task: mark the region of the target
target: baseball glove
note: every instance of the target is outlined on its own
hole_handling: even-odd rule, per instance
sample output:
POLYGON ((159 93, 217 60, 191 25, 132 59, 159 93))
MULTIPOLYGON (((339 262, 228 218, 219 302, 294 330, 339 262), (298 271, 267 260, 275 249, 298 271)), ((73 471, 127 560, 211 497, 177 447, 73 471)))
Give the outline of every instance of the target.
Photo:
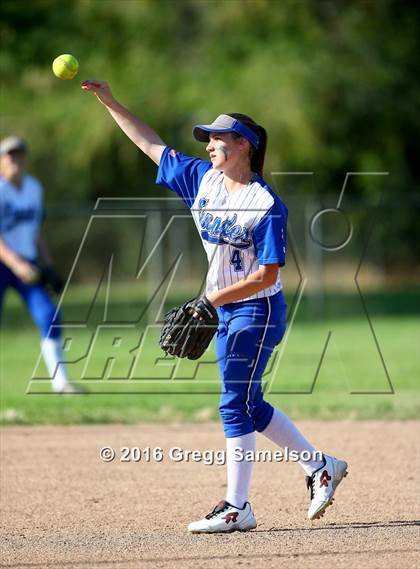
POLYGON ((160 346, 167 353, 182 358, 186 357, 192 360, 200 358, 208 347, 213 337, 217 330, 219 321, 216 309, 207 298, 206 295, 189 300, 179 307, 174 308, 165 314, 159 342, 160 346), (193 316, 194 311, 198 314, 198 318, 193 316))
POLYGON ((58 294, 63 291, 64 285, 63 281, 57 273, 52 266, 40 266, 40 273, 39 284, 40 284, 52 292, 58 294))

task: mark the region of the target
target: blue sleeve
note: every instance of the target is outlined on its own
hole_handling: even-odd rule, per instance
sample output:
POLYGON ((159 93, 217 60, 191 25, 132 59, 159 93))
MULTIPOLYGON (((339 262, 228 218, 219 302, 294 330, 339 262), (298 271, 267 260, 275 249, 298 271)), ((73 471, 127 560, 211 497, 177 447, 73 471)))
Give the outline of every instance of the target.
POLYGON ((282 204, 275 203, 265 214, 255 227, 253 231, 253 239, 257 260, 260 265, 277 263, 281 266, 285 266, 285 262, 287 243, 287 208, 282 204))
POLYGON ((212 166, 211 162, 188 156, 177 151, 167 146, 164 150, 161 158, 156 179, 156 183, 164 186, 175 192, 182 198, 189 208, 191 208, 198 192, 199 186, 204 175, 212 166))

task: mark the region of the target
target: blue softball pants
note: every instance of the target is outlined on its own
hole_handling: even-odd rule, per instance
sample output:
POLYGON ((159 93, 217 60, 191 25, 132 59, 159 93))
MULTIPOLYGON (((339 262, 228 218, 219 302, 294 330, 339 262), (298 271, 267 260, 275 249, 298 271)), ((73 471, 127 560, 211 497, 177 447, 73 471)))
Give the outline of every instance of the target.
POLYGON ((264 400, 262 389, 262 376, 275 346, 280 342, 284 335, 286 328, 287 308, 282 291, 268 297, 226 304, 218 308, 219 324, 216 339, 216 350, 222 383, 219 411, 223 424, 225 437, 229 438, 243 435, 256 431, 262 432, 271 420, 274 408, 264 400))
POLYGON ((17 277, 5 264, 0 262, 0 315, 2 308, 4 294, 9 287, 14 288, 22 298, 32 318, 39 330, 42 337, 56 338, 60 336, 60 314, 55 315, 56 311, 56 307, 44 287, 36 284, 26 284, 17 277), (50 327, 54 324, 54 326, 50 332, 50 327))

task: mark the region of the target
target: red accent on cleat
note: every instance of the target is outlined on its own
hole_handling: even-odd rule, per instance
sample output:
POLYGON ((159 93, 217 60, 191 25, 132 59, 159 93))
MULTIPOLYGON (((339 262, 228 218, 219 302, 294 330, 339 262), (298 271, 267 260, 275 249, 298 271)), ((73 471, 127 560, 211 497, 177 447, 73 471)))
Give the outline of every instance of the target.
POLYGON ((321 475, 320 480, 320 487, 323 486, 328 487, 328 481, 332 480, 331 479, 331 476, 328 475, 328 471, 326 470, 324 470, 321 475))
POLYGON ((235 523, 239 514, 238 512, 231 512, 227 514, 222 518, 226 520, 226 524, 227 524, 232 521, 234 523, 235 523))

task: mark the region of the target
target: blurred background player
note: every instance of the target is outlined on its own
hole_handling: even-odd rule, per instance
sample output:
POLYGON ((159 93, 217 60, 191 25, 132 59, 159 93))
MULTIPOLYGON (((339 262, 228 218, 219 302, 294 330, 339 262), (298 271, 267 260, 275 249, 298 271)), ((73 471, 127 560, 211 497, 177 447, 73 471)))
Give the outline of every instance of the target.
POLYGON ((60 316, 48 292, 47 287, 59 293, 62 288, 61 281, 52 268, 52 260, 45 242, 41 234, 41 225, 44 217, 43 202, 43 189, 41 183, 35 178, 25 173, 25 167, 27 156, 27 143, 19 136, 10 136, 0 141, 0 315, 5 291, 11 287, 20 295, 39 330, 42 338, 41 344, 42 354, 52 381, 52 390, 57 393, 79 393, 79 389, 69 383, 63 360, 60 333, 60 316), (43 267, 38 263, 38 258, 42 259, 43 267))

